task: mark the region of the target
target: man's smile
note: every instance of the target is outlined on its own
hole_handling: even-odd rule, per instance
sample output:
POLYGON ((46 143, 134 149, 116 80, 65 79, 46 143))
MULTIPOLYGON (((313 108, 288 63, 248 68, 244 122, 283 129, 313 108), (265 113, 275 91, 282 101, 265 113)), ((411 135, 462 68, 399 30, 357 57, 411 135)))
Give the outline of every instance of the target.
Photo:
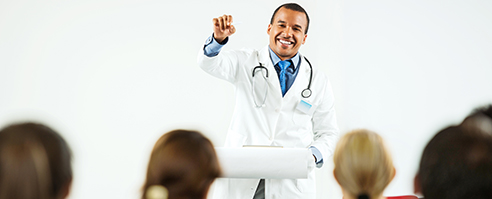
POLYGON ((281 38, 277 38, 277 41, 282 45, 280 46, 286 47, 290 47, 288 46, 293 45, 296 43, 293 41, 281 38))

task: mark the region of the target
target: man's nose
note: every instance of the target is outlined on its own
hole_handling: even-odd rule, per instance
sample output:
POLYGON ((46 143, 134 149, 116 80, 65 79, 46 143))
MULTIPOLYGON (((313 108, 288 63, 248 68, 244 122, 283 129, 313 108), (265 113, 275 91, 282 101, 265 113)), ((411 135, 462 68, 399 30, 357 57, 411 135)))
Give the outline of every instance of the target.
POLYGON ((283 31, 283 32, 286 38, 287 37, 291 37, 293 32, 291 28, 289 27, 287 28, 283 31))

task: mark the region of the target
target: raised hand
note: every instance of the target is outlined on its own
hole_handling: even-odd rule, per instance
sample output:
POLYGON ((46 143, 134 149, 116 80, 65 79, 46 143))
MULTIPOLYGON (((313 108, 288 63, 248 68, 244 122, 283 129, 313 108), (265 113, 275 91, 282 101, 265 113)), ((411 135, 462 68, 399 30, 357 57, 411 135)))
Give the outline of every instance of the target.
POLYGON ((235 33, 236 30, 234 26, 232 25, 233 19, 231 15, 224 15, 217 18, 214 18, 213 21, 214 38, 217 42, 221 43, 223 41, 229 36, 230 36, 235 33))

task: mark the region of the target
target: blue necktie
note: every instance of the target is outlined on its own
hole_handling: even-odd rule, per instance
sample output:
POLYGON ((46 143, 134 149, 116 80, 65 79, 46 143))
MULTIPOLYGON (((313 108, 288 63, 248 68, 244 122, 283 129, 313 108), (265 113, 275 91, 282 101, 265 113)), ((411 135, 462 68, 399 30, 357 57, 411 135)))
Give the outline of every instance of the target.
POLYGON ((286 75, 287 69, 291 64, 291 62, 287 60, 283 61, 278 62, 278 66, 280 67, 280 72, 279 77, 282 93, 283 97, 287 91, 287 77, 286 75))

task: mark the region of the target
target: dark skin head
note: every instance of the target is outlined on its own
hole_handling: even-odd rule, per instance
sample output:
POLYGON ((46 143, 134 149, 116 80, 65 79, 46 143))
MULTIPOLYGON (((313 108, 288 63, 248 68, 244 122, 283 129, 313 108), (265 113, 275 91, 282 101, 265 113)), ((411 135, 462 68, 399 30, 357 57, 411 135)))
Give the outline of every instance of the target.
POLYGON ((305 13, 281 7, 277 12, 273 18, 272 23, 268 25, 267 32, 269 36, 269 45, 273 52, 282 60, 289 59, 296 55, 301 45, 305 43, 307 37, 306 30, 308 22, 305 13))

